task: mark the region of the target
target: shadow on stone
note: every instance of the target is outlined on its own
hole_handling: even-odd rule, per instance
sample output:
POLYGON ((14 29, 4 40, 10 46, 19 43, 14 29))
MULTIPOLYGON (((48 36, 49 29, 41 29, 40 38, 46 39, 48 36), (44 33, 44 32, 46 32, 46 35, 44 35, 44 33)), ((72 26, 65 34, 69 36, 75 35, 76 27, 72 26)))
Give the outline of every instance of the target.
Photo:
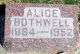
POLYGON ((5 21, 5 5, 3 4, 1 5, 0 6, 0 43, 3 47, 4 39, 4 33, 5 21))

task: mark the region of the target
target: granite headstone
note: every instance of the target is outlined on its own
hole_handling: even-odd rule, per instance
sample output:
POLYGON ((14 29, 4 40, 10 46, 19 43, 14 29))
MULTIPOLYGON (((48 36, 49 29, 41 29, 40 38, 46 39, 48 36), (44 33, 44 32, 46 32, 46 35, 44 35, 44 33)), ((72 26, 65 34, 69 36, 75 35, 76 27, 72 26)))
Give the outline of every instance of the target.
POLYGON ((75 5, 63 5, 47 4, 32 4, 26 3, 28 4, 7 4, 6 7, 6 12, 5 27, 5 40, 4 40, 6 45, 9 50, 14 51, 41 51, 45 52, 54 51, 66 51, 72 49, 74 49, 77 45, 79 41, 79 36, 78 21, 77 13, 78 11, 78 7, 75 5))

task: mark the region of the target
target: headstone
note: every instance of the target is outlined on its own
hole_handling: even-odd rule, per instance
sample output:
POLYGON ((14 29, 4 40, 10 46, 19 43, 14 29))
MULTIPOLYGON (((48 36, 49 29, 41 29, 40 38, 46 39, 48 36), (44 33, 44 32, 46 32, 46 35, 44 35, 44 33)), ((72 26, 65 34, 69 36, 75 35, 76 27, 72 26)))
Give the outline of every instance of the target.
POLYGON ((27 3, 29 4, 7 4, 6 7, 6 12, 5 27, 5 40, 4 40, 6 45, 9 50, 14 51, 41 51, 45 52, 56 51, 65 51, 73 49, 76 47, 79 41, 78 19, 77 14, 78 7, 75 5, 62 5, 46 4, 31 4, 27 3))

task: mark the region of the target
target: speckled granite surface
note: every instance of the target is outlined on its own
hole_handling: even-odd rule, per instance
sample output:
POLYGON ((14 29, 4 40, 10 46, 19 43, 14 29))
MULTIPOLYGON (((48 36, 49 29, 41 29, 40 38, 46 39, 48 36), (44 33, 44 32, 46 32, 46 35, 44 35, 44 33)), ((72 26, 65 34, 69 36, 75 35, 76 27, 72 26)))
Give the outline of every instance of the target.
POLYGON ((77 45, 79 41, 79 37, 78 30, 79 32, 78 27, 77 13, 78 9, 76 5, 60 5, 48 4, 50 5, 46 4, 7 4, 6 7, 6 12, 5 27, 5 41, 4 39, 6 46, 7 46, 9 50, 14 51, 28 51, 32 50, 33 52, 33 50, 38 51, 42 51, 46 52, 53 51, 65 51, 70 49, 74 49, 77 45), (10 35, 10 17, 13 16, 23 16, 23 12, 25 7, 56 7, 60 9, 61 11, 61 16, 64 17, 72 17, 74 22, 73 21, 74 27, 74 37, 72 38, 42 38, 38 39, 34 38, 11 38, 10 35))

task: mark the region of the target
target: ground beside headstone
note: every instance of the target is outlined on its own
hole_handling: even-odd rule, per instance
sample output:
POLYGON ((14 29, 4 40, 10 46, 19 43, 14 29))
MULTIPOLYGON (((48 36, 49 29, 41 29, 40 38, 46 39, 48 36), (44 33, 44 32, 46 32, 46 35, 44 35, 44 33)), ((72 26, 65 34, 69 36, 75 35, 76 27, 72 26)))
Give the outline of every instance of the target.
POLYGON ((0 54, 6 54, 7 53, 5 49, 0 45, 0 54))

